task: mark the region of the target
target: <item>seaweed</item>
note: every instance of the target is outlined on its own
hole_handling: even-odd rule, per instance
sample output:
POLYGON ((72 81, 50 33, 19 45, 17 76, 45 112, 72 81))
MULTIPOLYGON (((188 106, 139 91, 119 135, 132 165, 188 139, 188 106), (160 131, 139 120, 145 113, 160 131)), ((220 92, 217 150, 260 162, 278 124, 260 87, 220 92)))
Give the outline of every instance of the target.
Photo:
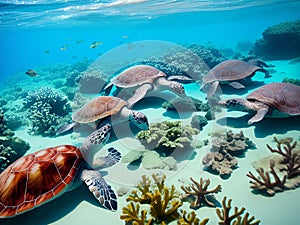
POLYGON ((227 197, 225 196, 222 201, 222 209, 217 208, 216 211, 217 214, 220 220, 218 224, 221 225, 231 225, 231 222, 233 222, 232 225, 258 225, 260 222, 260 220, 253 221, 255 220, 254 216, 253 216, 249 218, 249 213, 245 213, 243 217, 242 218, 242 214, 245 212, 245 208, 243 206, 240 210, 236 207, 234 207, 234 213, 231 215, 229 215, 231 209, 231 205, 232 199, 228 199, 228 200, 227 204, 226 201, 227 197))
POLYGON ((201 178, 199 182, 198 182, 191 177, 190 178, 190 179, 193 183, 186 187, 182 185, 181 188, 184 192, 195 199, 195 201, 191 201, 190 208, 196 209, 199 208, 205 204, 211 207, 215 207, 215 203, 213 202, 214 198, 211 194, 215 194, 220 192, 221 190, 221 185, 219 185, 213 189, 211 190, 207 190, 208 187, 210 183, 210 179, 205 180, 201 178), (212 200, 208 199, 212 197, 212 200))

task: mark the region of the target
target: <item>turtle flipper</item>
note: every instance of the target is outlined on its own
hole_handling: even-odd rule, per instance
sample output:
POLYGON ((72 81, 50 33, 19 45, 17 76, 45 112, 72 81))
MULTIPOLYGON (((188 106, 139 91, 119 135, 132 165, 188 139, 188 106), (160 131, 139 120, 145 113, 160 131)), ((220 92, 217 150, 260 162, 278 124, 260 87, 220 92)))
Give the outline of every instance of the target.
POLYGON ((67 124, 62 125, 58 130, 57 129, 56 135, 59 135, 68 131, 72 129, 73 127, 74 129, 74 126, 78 123, 74 122, 73 123, 67 124))
POLYGON ((248 124, 250 124, 261 121, 265 116, 268 112, 268 109, 266 108, 262 108, 260 109, 259 109, 255 115, 248 121, 248 124))
POLYGON ((137 88, 133 96, 127 100, 128 104, 127 107, 130 108, 137 102, 139 101, 146 96, 147 92, 153 88, 151 84, 147 83, 142 85, 138 88, 137 88))
POLYGON ((109 139, 111 130, 111 126, 110 124, 106 124, 104 125, 92 133, 87 137, 87 140, 92 144, 97 145, 101 144, 105 144, 108 139, 109 139))
POLYGON ((93 162, 93 167, 95 168, 104 167, 108 167, 113 165, 117 163, 121 158, 121 153, 117 150, 115 148, 111 147, 112 148, 107 149, 108 153, 108 155, 103 157, 96 158, 93 162))
POLYGON ((207 94, 209 96, 211 96, 215 94, 219 85, 219 81, 214 81, 210 86, 208 91, 207 94))
POLYGON ((112 189, 110 185, 108 185, 101 175, 100 172, 93 170, 83 170, 81 177, 81 178, 85 183, 94 196, 99 202, 103 207, 109 210, 116 211, 117 209, 117 198, 115 193, 112 189))
POLYGON ((238 82, 230 82, 229 85, 234 88, 237 89, 244 89, 245 87, 245 86, 238 82))

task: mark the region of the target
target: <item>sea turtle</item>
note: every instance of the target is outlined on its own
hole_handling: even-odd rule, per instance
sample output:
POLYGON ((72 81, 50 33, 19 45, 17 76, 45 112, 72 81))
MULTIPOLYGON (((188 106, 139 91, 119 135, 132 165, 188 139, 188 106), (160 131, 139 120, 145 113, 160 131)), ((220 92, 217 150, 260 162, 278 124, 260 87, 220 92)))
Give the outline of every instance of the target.
MULTIPOLYGON (((123 99, 127 97, 128 107, 130 108, 137 102, 146 96, 147 93, 152 92, 157 92, 163 90, 170 90, 179 96, 185 96, 185 91, 183 85, 175 81, 166 78, 166 74, 158 69, 152 66, 146 65, 135 65, 125 70, 111 80, 110 82, 104 89, 108 94, 113 85, 122 90, 126 95, 122 96, 123 99)), ((175 79, 177 78, 182 79, 182 77, 176 76, 171 76, 171 79, 175 79)))
POLYGON ((227 83, 231 86, 237 89, 245 88, 245 86, 238 82, 236 81, 252 77, 255 73, 257 71, 264 72, 266 77, 270 77, 268 71, 260 67, 251 64, 241 60, 237 60, 233 59, 235 60, 228 60, 224 61, 217 65, 206 74, 202 79, 203 83, 204 83, 201 88, 202 89, 209 85, 209 88, 207 93, 209 96, 213 95, 216 91, 218 87, 219 83, 227 83))
POLYGON ((113 165, 120 160, 121 155, 115 148, 108 148, 108 155, 103 157, 94 157, 96 151, 93 145, 96 143, 103 143, 108 139, 108 135, 104 136, 100 129, 95 131, 91 135, 87 137, 82 146, 78 147, 71 145, 62 145, 46 148, 20 158, 4 170, 0 175, 0 218, 6 218, 13 217, 33 209, 46 203, 58 197, 64 193, 78 187, 83 182, 85 183, 94 196, 104 208, 114 211, 117 210, 117 198, 115 193, 101 175, 98 169, 113 165))
MULTIPOLYGON (((72 117, 73 123, 64 125, 57 131, 57 134, 60 134, 69 130, 73 128, 77 123, 83 123, 98 122, 97 128, 101 127, 101 126, 111 122, 112 121, 115 123, 121 123, 129 120, 133 122, 138 128, 145 130, 149 127, 147 116, 140 112, 132 110, 127 107, 127 102, 119 98, 110 96, 99 96, 94 98, 89 101, 78 110, 73 113, 72 117)), ((103 129, 103 132, 110 132, 110 130, 103 129)))
POLYGON ((247 99, 239 98, 234 98, 226 100, 220 100, 220 105, 224 106, 233 110, 244 111, 249 112, 255 114, 247 123, 250 124, 261 121, 264 117, 283 118, 287 117, 300 115, 300 86, 289 83, 271 83, 263 86, 255 90, 245 97, 247 99))

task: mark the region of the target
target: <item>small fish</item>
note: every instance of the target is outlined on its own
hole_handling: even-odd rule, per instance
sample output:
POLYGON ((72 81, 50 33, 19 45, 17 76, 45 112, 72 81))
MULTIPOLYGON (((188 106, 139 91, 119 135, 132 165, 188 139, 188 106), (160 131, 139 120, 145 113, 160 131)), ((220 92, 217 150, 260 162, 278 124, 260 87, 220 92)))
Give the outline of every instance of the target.
POLYGON ((127 35, 123 35, 123 36, 121 37, 125 39, 129 37, 127 35))
POLYGON ((80 40, 76 41, 76 44, 80 44, 83 43, 83 40, 80 40))
POLYGON ((90 46, 90 48, 97 48, 98 46, 104 44, 101 42, 93 42, 90 46))
POLYGON ((44 53, 46 54, 50 53, 50 50, 45 50, 44 53))
POLYGON ((38 76, 37 72, 31 69, 29 69, 24 73, 31 77, 33 77, 38 76))
POLYGON ((60 50, 62 51, 66 51, 68 49, 65 47, 61 47, 60 50))

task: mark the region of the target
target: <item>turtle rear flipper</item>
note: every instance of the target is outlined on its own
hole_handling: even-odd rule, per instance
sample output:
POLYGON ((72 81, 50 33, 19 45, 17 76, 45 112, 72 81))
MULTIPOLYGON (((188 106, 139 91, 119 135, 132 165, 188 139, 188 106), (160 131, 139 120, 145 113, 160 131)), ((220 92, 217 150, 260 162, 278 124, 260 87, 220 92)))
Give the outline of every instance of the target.
POLYGON ((81 178, 85 183, 94 196, 99 202, 103 207, 109 210, 116 211, 117 209, 117 198, 115 193, 112 189, 110 185, 108 185, 101 175, 100 172, 93 170, 83 170, 81 177, 81 178))
POLYGON ((78 123, 74 122, 73 123, 67 124, 62 125, 58 130, 57 129, 56 135, 59 135, 68 131, 69 131, 74 128, 74 126, 78 123))

